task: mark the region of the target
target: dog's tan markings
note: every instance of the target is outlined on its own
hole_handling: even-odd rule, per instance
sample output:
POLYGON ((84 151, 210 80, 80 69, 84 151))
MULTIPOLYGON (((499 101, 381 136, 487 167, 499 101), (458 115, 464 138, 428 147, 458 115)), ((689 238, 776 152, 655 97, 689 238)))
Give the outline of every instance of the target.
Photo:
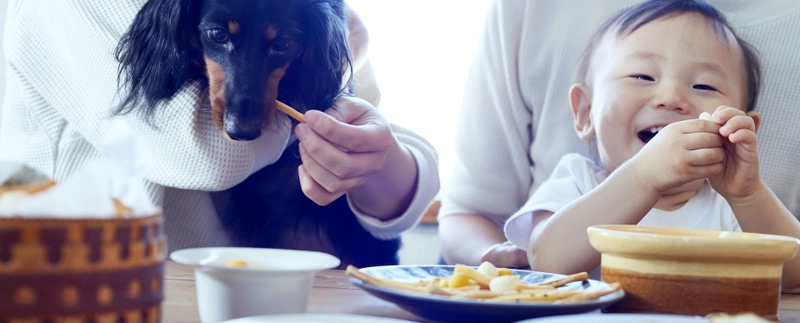
POLYGON ((208 57, 205 57, 206 69, 207 75, 209 82, 209 95, 212 106, 212 118, 216 126, 225 134, 224 121, 225 109, 227 105, 225 84, 226 78, 224 71, 220 65, 208 57))
POLYGON ((228 32, 231 34, 238 34, 240 31, 240 26, 238 22, 236 21, 229 21, 228 24, 228 32))
MULTIPOLYGON (((291 63, 290 61, 284 65, 273 70, 270 74, 267 81, 264 103, 264 108, 265 116, 267 116, 264 121, 263 127, 267 127, 272 118, 273 113, 276 109, 276 103, 278 92, 278 88, 281 80, 284 76, 291 63)), ((289 102, 284 102, 288 104, 293 104, 289 102)), ((296 106, 295 108, 300 108, 296 106)))
POLYGON ((279 28, 278 26, 274 24, 270 24, 265 30, 265 36, 267 40, 272 40, 276 38, 278 36, 279 32, 279 28))

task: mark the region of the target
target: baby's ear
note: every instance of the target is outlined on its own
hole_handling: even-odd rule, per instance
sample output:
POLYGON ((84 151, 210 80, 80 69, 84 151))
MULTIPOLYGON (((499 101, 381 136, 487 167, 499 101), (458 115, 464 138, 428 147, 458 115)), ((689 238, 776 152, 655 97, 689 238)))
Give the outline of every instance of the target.
POLYGON ((754 122, 755 126, 755 131, 757 134, 760 125, 761 119, 760 114, 759 114, 755 111, 749 111, 745 113, 747 114, 746 115, 752 118, 754 122))
POLYGON ((589 88, 585 84, 576 83, 571 86, 569 94, 571 109, 573 114, 576 131, 579 137, 584 140, 591 139, 594 135, 594 130, 591 119, 591 96, 589 88))

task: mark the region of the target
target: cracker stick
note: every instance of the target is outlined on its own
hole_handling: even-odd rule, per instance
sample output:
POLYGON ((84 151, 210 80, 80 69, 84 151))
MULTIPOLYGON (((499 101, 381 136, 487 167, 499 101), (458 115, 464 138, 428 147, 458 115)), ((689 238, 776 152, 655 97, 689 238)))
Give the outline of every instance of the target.
POLYGON ((296 120, 301 123, 305 123, 305 120, 304 115, 299 112, 291 107, 279 101, 276 101, 276 103, 277 109, 285 113, 296 120))
POLYGON ((558 279, 551 281, 536 284, 533 286, 548 286, 559 287, 575 281, 584 281, 588 280, 588 274, 585 272, 575 274, 571 275, 558 279))
POLYGON ((350 276, 371 284, 381 287, 398 289, 406 291, 425 293, 427 292, 426 288, 400 282, 393 281, 391 280, 378 278, 361 272, 355 266, 349 265, 346 269, 346 274, 350 276))
POLYGON ((471 291, 459 293, 451 297, 454 299, 489 299, 498 297, 506 294, 498 293, 487 290, 474 290, 476 291, 471 291))
POLYGON ((476 282, 483 288, 488 289, 492 278, 479 272, 472 268, 461 264, 455 265, 454 273, 458 273, 462 274, 470 279, 474 280, 476 282))
POLYGON ((539 291, 527 293, 520 293, 500 296, 486 300, 491 302, 502 301, 552 301, 571 297, 585 293, 580 290, 553 290, 551 291, 539 291))
POLYGON ((567 303, 595 299, 612 293, 618 291, 621 287, 620 283, 616 282, 610 284, 611 289, 604 290, 592 292, 587 292, 568 297, 558 301, 555 303, 567 303))
POLYGON ((451 292, 438 286, 438 284, 433 283, 435 284, 431 284, 426 287, 426 292, 430 294, 446 296, 453 296, 457 294, 452 292, 451 292))
POLYGON ((518 282, 516 285, 516 289, 520 291, 522 293, 528 293, 536 291, 547 290, 554 290, 557 288, 556 287, 549 285, 533 285, 523 282, 518 282))

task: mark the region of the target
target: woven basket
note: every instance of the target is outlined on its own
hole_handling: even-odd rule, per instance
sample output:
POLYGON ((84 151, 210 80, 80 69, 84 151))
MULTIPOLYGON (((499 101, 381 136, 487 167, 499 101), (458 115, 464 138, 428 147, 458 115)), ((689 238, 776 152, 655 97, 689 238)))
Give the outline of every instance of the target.
POLYGON ((147 217, 110 219, 40 219, 0 218, 0 323, 121 323, 160 322, 160 305, 163 298, 163 278, 166 247, 162 214, 147 217))

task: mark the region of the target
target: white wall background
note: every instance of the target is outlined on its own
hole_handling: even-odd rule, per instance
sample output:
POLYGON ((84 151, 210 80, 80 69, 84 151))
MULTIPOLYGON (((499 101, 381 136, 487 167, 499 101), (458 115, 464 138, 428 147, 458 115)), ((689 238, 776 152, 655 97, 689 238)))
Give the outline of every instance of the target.
POLYGON ((4 96, 5 82, 5 62, 2 43, 5 23, 5 19, 7 11, 8 4, 8 0, 0 0, 0 109, 2 108, 2 104, 4 96))
POLYGON ((416 0, 396 1, 374 0, 347 0, 368 27, 370 38, 369 56, 373 64, 382 95, 380 109, 385 117, 390 121, 410 129, 424 137, 435 146, 439 154, 441 181, 446 183, 456 159, 453 145, 455 130, 466 79, 490 0, 416 0))

